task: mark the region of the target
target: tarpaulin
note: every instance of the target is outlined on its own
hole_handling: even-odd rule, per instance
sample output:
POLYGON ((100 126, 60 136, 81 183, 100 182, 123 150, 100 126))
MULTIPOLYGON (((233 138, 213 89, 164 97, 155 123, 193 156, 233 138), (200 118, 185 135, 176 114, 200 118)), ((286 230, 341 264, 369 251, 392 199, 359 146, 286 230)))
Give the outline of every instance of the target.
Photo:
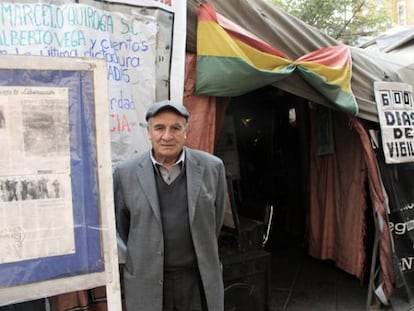
POLYGON ((214 11, 213 7, 208 4, 201 4, 198 10, 196 93, 214 96, 238 96, 285 78, 295 71, 309 84, 319 92, 336 108, 353 115, 358 114, 358 106, 350 88, 352 62, 349 47, 342 45, 327 47, 307 54, 294 61, 289 59, 283 52, 273 47, 214 11))

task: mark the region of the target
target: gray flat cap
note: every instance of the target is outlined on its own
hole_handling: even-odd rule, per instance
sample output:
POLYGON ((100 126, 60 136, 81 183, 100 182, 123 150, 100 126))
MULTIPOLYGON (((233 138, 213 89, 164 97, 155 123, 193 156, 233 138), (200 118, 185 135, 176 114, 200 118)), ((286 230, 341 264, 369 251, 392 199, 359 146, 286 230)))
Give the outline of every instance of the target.
POLYGON ((189 114, 187 110, 184 106, 184 105, 179 102, 172 101, 168 100, 158 102, 152 105, 148 110, 146 114, 146 121, 147 121, 152 117, 164 110, 173 110, 183 117, 187 120, 189 116, 189 114))

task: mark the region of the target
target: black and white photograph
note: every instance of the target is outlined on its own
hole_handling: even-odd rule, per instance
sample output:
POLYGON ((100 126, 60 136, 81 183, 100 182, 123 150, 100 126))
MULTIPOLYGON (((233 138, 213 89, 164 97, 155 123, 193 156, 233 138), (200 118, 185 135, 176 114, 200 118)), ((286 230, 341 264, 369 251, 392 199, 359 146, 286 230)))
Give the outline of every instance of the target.
POLYGON ((53 175, 28 175, 30 176, 0 178, 0 202, 26 201, 29 200, 56 199, 63 198, 65 195, 65 190, 59 176, 53 175))
POLYGON ((69 149, 68 115, 67 106, 63 105, 57 100, 47 100, 37 101, 23 101, 22 106, 24 149, 28 156, 38 156, 42 155, 47 156, 63 156, 69 149))

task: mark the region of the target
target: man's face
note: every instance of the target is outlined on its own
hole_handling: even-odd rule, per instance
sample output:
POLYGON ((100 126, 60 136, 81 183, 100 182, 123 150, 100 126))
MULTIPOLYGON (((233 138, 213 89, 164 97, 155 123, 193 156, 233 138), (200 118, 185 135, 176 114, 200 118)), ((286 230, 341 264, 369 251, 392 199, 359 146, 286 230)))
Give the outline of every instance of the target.
POLYGON ((148 134, 152 144, 155 159, 162 163, 175 162, 178 158, 183 148, 186 138, 186 128, 187 126, 186 119, 173 111, 165 110, 160 112, 156 115, 149 119, 148 126, 148 134))

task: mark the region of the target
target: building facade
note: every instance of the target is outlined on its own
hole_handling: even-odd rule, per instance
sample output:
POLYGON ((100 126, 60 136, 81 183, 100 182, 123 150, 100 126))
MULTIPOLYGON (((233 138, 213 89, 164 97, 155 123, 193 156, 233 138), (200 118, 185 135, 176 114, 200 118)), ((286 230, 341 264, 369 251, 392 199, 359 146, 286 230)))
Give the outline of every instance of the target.
POLYGON ((391 5, 391 14, 393 21, 396 25, 414 25, 414 0, 390 0, 388 5, 391 5))

